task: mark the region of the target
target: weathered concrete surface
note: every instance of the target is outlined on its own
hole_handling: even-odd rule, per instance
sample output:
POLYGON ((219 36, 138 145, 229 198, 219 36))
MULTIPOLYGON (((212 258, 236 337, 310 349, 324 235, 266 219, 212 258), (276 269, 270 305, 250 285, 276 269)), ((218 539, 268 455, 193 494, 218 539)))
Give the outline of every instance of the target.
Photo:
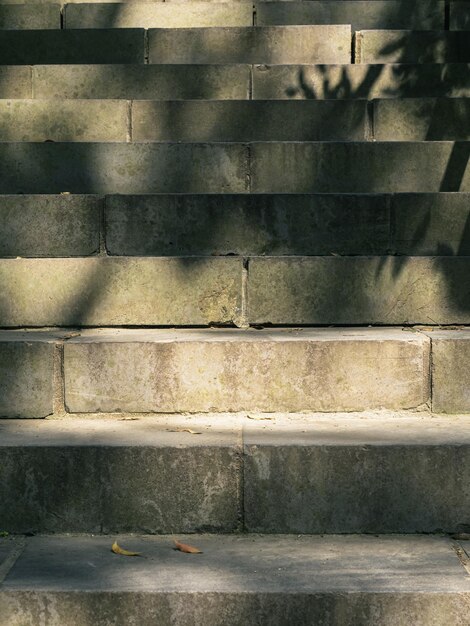
POLYGON ((69 29, 90 28, 161 28, 224 27, 249 27, 253 25, 253 3, 241 1, 232 3, 228 2, 204 2, 192 1, 184 4, 184 10, 180 3, 166 2, 144 2, 135 1, 126 3, 82 4, 71 4, 65 7, 65 27, 69 29))
POLYGON ((456 1, 452 0, 450 4, 450 30, 470 30, 470 7, 467 1, 456 1))
POLYGON ((104 202, 103 198, 94 196, 56 195, 40 195, 36 196, 18 195, 7 196, 3 195, 0 199, 0 221, 2 225, 0 232, 0 256, 22 257, 49 256, 85 256, 94 254, 99 251, 100 216, 104 202))
POLYGON ((430 257, 293 257, 287 258, 257 258, 250 261, 248 288, 248 321, 252 324, 366 324, 468 324, 470 316, 470 258, 430 257))
POLYGON ((118 539, 125 547, 142 551, 147 558, 124 558, 111 553, 112 537, 36 537, 31 539, 0 591, 0 610, 10 626, 38 623, 47 610, 48 626, 91 626, 95 624, 125 626, 137 618, 142 626, 158 623, 163 625, 228 626, 268 624, 272 625, 367 626, 379 623, 383 626, 449 626, 467 626, 470 591, 469 579, 459 562, 449 540, 445 538, 390 536, 294 537, 290 536, 250 537, 198 535, 178 538, 202 548, 203 555, 186 555, 172 550, 173 537, 124 536, 118 539))
POLYGON ((465 193, 441 193, 437 194, 394 194, 391 198, 392 234, 392 249, 395 253, 403 255, 431 255, 446 256, 459 255, 463 256, 470 255, 470 195, 465 193))
POLYGON ((447 413, 470 412, 470 330, 459 330, 457 331, 437 331, 428 333, 431 339, 433 352, 432 361, 432 401, 433 411, 447 413))
MULTIPOLYGON (((218 255, 231 254, 247 255, 346 254, 384 254, 390 247, 389 233, 390 225, 390 200, 388 196, 267 194, 181 195, 159 195, 141 196, 107 196, 106 201, 106 246, 109 253, 115 255, 218 255)), ((456 218, 470 213, 468 202, 463 194, 460 211, 456 218)), ((450 220, 449 237, 457 238, 457 222, 454 231, 450 220)), ((442 219, 449 219, 443 211, 442 219)), ((416 203, 410 203, 410 211, 416 203)), ((436 208, 441 206, 436 199, 436 208)), ((414 228, 409 236, 412 240, 414 228)))
POLYGON ((321 65, 282 65, 277 66, 257 65, 253 66, 253 99, 327 99, 421 97, 464 97, 470 95, 470 85, 468 79, 470 65, 462 63, 452 64, 427 64, 423 65, 391 64, 321 65))
POLYGON ((0 185, 0 193, 59 193, 63 192, 91 194, 120 193, 124 194, 171 192, 179 193, 242 192, 247 190, 248 180, 247 159, 247 147, 242 144, 186 144, 170 143, 150 144, 98 143, 18 143, 0 143, 0 170, 2 174, 0 185))
POLYGON ((470 529, 470 418, 439 419, 433 418, 386 418, 378 416, 370 419, 279 419, 272 421, 252 421, 244 427, 244 476, 246 529, 250 532, 314 533, 457 532, 470 529))
POLYGON ((0 486, 2 506, 0 510, 0 527, 11 532, 192 532, 203 529, 229 532, 238 529, 241 507, 239 445, 236 429, 199 427, 194 431, 184 430, 183 419, 162 422, 151 420, 118 421, 114 420, 51 420, 33 425, 11 422, 0 424, 2 480, 0 486))
POLYGON ((381 330, 305 329, 301 331, 180 330, 176 331, 87 331, 67 342, 64 348, 65 400, 69 412, 169 412, 280 411, 350 411, 377 408, 413 408, 426 403, 429 398, 429 340, 420 334, 391 329, 381 330))
POLYGON ((373 1, 365 0, 340 1, 324 0, 315 2, 299 2, 295 1, 287 2, 255 2, 256 16, 256 25, 291 24, 351 24, 353 30, 390 29, 409 29, 418 28, 422 30, 444 29, 444 2, 432 0, 407 2, 406 9, 400 0, 373 1))
MULTIPOLYGON (((163 100, 204 99, 208 100, 231 99, 241 100, 249 97, 251 66, 245 65, 118 65, 85 65, 37 66, 32 68, 34 84, 34 93, 36 98, 113 98, 163 100)), ((1 90, 4 83, 0 83, 1 90)))
POLYGON ((470 140, 470 100, 461 98, 446 98, 444 99, 412 99, 376 100, 373 105, 373 131, 374 139, 381 141, 466 140, 470 140))
POLYGON ((134 141, 302 141, 341 140, 364 140, 366 136, 366 101, 314 101, 272 102, 234 101, 164 102, 138 101, 132 103, 132 136, 134 141))
POLYGON ((0 331, 0 417, 15 418, 44 417, 52 413, 53 407, 53 358, 55 335, 48 333, 40 333, 10 332, 0 331))
POLYGON ((398 30, 392 31, 369 30, 371 31, 356 31, 355 44, 356 63, 468 63, 470 59, 470 40, 466 32, 431 31, 419 30, 413 31, 398 30))
POLYGON ((0 66, 0 98, 28 98, 32 97, 32 71, 30 67, 6 66, 0 66))
POLYGON ((242 63, 270 63, 275 64, 298 63, 348 63, 351 59, 351 26, 271 26, 273 27, 237 28, 153 29, 149 29, 149 63, 215 63, 219 64, 242 63))
POLYGON ((91 257, 76 259, 0 259, 0 326, 104 326, 127 325, 205 325, 211 323, 226 323, 238 319, 241 303, 242 259, 232 258, 186 258, 172 259, 158 258, 138 259, 91 257))
POLYGON ((255 192, 309 193, 313 192, 370 193, 403 192, 470 191, 470 142, 370 142, 274 143, 254 143, 251 147, 251 190, 255 192), (452 158, 452 168, 448 164, 452 158))
POLYGON ((20 65, 81 63, 144 63, 144 29, 122 29, 80 30, 70 31, 58 30, 42 30, 0 31, 0 56, 3 64, 20 65))
POLYGON ((5 4, 0 5, 0 28, 9 30, 34 29, 60 29, 60 4, 50 4, 48 3, 42 6, 25 4, 13 4, 9 5, 5 4))
POLYGON ((0 100, 0 141, 17 141, 42 142, 46 141, 65 142, 79 141, 98 142, 118 141, 125 142, 127 138, 127 112, 128 106, 126 101, 110 100, 30 100, 0 100))

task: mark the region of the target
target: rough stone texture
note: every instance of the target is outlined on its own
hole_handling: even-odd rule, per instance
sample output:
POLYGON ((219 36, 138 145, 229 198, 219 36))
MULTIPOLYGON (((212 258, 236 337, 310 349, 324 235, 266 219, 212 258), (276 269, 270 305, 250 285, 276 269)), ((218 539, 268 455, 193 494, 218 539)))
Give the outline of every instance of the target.
POLYGON ((452 1, 450 4, 450 30, 470 30, 470 7, 468 1, 452 1))
POLYGON ((100 215, 103 204, 103 198, 88 196, 58 195, 51 196, 43 195, 35 196, 15 195, 13 196, 0 196, 0 220, 2 227, 0 234, 0 256, 22 257, 49 256, 85 256, 97 253, 99 249, 100 215))
POLYGON ((102 65, 46 66, 33 67, 34 87, 35 98, 111 98, 165 100, 201 99, 210 100, 231 99, 241 100, 249 98, 250 66, 236 65, 229 66, 179 65, 102 65))
POLYGON ((248 288, 248 322, 254 324, 394 324, 468 324, 470 320, 470 257, 423 257, 298 257, 294 258, 258 258, 250 261, 248 288))
POLYGON ((32 142, 51 141, 61 142, 84 141, 106 142, 111 141, 127 141, 127 101, 109 100, 87 100, 0 100, 0 141, 28 141, 32 142))
POLYGON ((0 66, 0 98, 28 98, 32 97, 32 70, 28 67, 0 66))
POLYGON ((277 420, 273 422, 253 422, 244 430, 244 446, 245 524, 248 532, 316 533, 455 532, 470 530, 470 421, 468 417, 450 422, 446 419, 377 417, 366 420, 358 419, 277 420))
POLYGON ((16 259, 0 260, 0 326, 104 326, 127 325, 196 325, 227 322, 238 319, 240 310, 242 267, 241 259, 229 258, 129 259, 91 257, 79 259, 16 259))
POLYGON ((381 141, 466 140, 470 140, 470 103, 468 99, 448 98, 444 99, 426 99, 378 100, 373 103, 373 129, 374 139, 381 141))
POLYGON ((207 428, 198 430, 198 436, 187 432, 171 432, 182 428, 171 423, 161 424, 153 420, 123 421, 51 420, 36 426, 0 424, 2 438, 0 467, 2 471, 0 525, 2 529, 17 532, 192 532, 205 529, 229 532, 238 529, 240 509, 240 485, 239 452, 236 433, 230 430, 213 432, 207 428))
POLYGON ((366 103, 362 101, 344 101, 328 102, 324 101, 262 102, 243 101, 239 102, 161 102, 140 101, 132 103, 133 141, 304 141, 339 140, 364 140, 366 135, 366 103))
POLYGON ((247 191, 247 147, 241 144, 186 144, 62 143, 0 143, 0 170, 2 174, 0 185, 0 193, 59 193, 63 192, 93 194, 120 193, 124 194, 168 192, 184 193, 235 192, 247 191))
POLYGON ((298 63, 349 63, 351 58, 351 26, 275 26, 271 27, 242 28, 178 29, 149 29, 149 63, 270 63, 275 64, 298 63))
POLYGON ((298 2, 294 1, 286 2, 255 2, 257 25, 288 24, 351 24, 353 30, 388 29, 408 29, 419 28, 423 30, 444 29, 444 2, 432 0, 407 2, 405 6, 401 0, 372 1, 366 0, 341 1, 323 0, 324 1, 298 2))
POLYGON ((60 29, 60 4, 48 4, 42 6, 25 4, 0 5, 0 29, 6 29, 16 30, 25 29, 60 29))
POLYGON ((410 408, 422 405, 429 399, 428 363, 429 340, 422 335, 394 330, 306 330, 300 331, 250 331, 228 330, 196 331, 129 331, 87 332, 65 344, 65 384, 66 404, 70 412, 128 412, 268 411, 349 411, 376 408, 410 408))
POLYGON ((65 8, 65 27, 69 29, 91 28, 170 28, 215 27, 219 26, 230 27, 249 27, 253 25, 253 4, 249 2, 219 2, 221 3, 191 1, 186 3, 183 10, 180 4, 168 2, 140 2, 93 4, 71 4, 65 8))
MULTIPOLYGON (((107 196, 106 201, 106 246, 109 253, 115 255, 224 255, 228 254, 249 255, 328 255, 332 253, 345 254, 383 254, 390 248, 389 233, 390 225, 389 208, 390 200, 387 196, 307 195, 247 195, 160 195, 146 196, 107 196)), ((464 195, 454 222, 450 219, 448 229, 453 245, 460 233, 461 221, 470 211, 464 195)), ((412 231, 407 242, 409 246, 416 245, 412 231)), ((450 217, 443 212, 441 221, 450 217)), ((441 206, 436 199, 437 210, 441 206)))
POLYGON ((470 191, 470 142, 384 142, 276 143, 268 143, 254 143, 251 147, 251 191, 258 192, 306 193, 310 192, 357 193, 470 191))
POLYGON ((81 30, 69 31, 56 29, 58 30, 49 30, 0 31, 0 56, 3 64, 18 65, 92 63, 144 63, 144 29, 121 29, 81 30))
POLYGON ((0 592, 0 610, 10 626, 37 624, 46 613, 49 626, 91 626, 97 623, 107 626, 126 626, 136 620, 143 626, 162 624, 205 626, 273 625, 366 626, 379 623, 383 626, 467 626, 470 597, 470 582, 447 538, 391 536, 297 537, 287 536, 253 537, 197 535, 178 538, 201 547, 203 555, 187 555, 171 550, 173 537, 123 537, 119 540, 126 548, 144 551, 146 558, 125 559, 110 552, 111 537, 32 537, 0 592))
POLYGON ((285 65, 281 66, 255 65, 253 69, 253 99, 329 99, 419 97, 461 97, 470 96, 470 84, 468 79, 470 65, 457 63, 455 64, 428 64, 422 65, 404 64, 310 65, 285 65))
POLYGON ((400 30, 390 31, 371 30, 356 32, 355 45, 357 63, 440 63, 459 62, 468 63, 470 59, 470 39, 467 33, 463 32, 433 31, 408 31, 400 30))
POLYGON ((24 418, 35 417, 44 417, 52 413, 53 405, 53 345, 54 337, 45 333, 23 333, 19 332, 9 333, 0 330, 0 417, 20 417, 24 418))
POLYGON ((463 256, 470 255, 470 195, 463 193, 441 193, 437 194, 400 194, 391 196, 392 236, 392 249, 395 253, 403 255, 431 255, 446 256, 459 255, 463 256))
POLYGON ((470 361, 470 331, 465 330, 457 331, 437 331, 429 333, 432 343, 432 401, 433 411, 447 413, 470 412, 470 379, 469 375, 470 361))

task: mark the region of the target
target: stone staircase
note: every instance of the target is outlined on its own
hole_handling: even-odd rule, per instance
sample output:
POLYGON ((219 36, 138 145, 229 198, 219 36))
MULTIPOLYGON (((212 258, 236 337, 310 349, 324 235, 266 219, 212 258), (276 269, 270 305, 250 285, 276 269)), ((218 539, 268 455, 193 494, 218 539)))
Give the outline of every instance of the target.
POLYGON ((139 1, 54 4, 10 2, 0 5, 0 407, 0 539, 0 626, 304 626, 470 626, 470 0, 139 1), (203 555, 173 551, 174 537, 198 547, 203 555), (118 556, 110 551, 115 540, 143 557, 118 556))

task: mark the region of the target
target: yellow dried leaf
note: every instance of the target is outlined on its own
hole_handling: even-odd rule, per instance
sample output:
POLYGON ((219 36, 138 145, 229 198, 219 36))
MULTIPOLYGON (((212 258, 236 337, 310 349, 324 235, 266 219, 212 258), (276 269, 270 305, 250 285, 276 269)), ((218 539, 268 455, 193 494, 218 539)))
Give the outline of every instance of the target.
POLYGON ((195 547, 191 546, 187 544, 181 543, 176 540, 174 540, 175 546, 176 549, 185 553, 198 554, 203 552, 199 549, 195 547))
POLYGON ((113 553, 125 556, 140 556, 141 554, 142 553, 136 552, 134 552, 126 550, 120 547, 116 541, 113 544, 111 549, 113 553))

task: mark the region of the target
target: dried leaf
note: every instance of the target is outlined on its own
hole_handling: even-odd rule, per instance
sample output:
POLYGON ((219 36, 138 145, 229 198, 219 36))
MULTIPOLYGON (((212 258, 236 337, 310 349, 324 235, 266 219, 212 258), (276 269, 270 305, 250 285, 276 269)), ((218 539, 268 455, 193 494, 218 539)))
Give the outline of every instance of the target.
POLYGON ((197 435, 202 434, 202 432, 193 430, 188 428, 180 428, 176 429, 166 429, 167 432, 187 432, 191 434, 197 435))
POLYGON ((136 552, 134 552, 126 550, 120 547, 116 541, 113 544, 111 549, 113 553, 125 556, 140 556, 141 554, 142 553, 136 552))
POLYGON ((202 553, 202 551, 195 547, 191 546, 187 544, 181 543, 176 540, 174 540, 175 545, 175 549, 185 553, 197 554, 202 553))

